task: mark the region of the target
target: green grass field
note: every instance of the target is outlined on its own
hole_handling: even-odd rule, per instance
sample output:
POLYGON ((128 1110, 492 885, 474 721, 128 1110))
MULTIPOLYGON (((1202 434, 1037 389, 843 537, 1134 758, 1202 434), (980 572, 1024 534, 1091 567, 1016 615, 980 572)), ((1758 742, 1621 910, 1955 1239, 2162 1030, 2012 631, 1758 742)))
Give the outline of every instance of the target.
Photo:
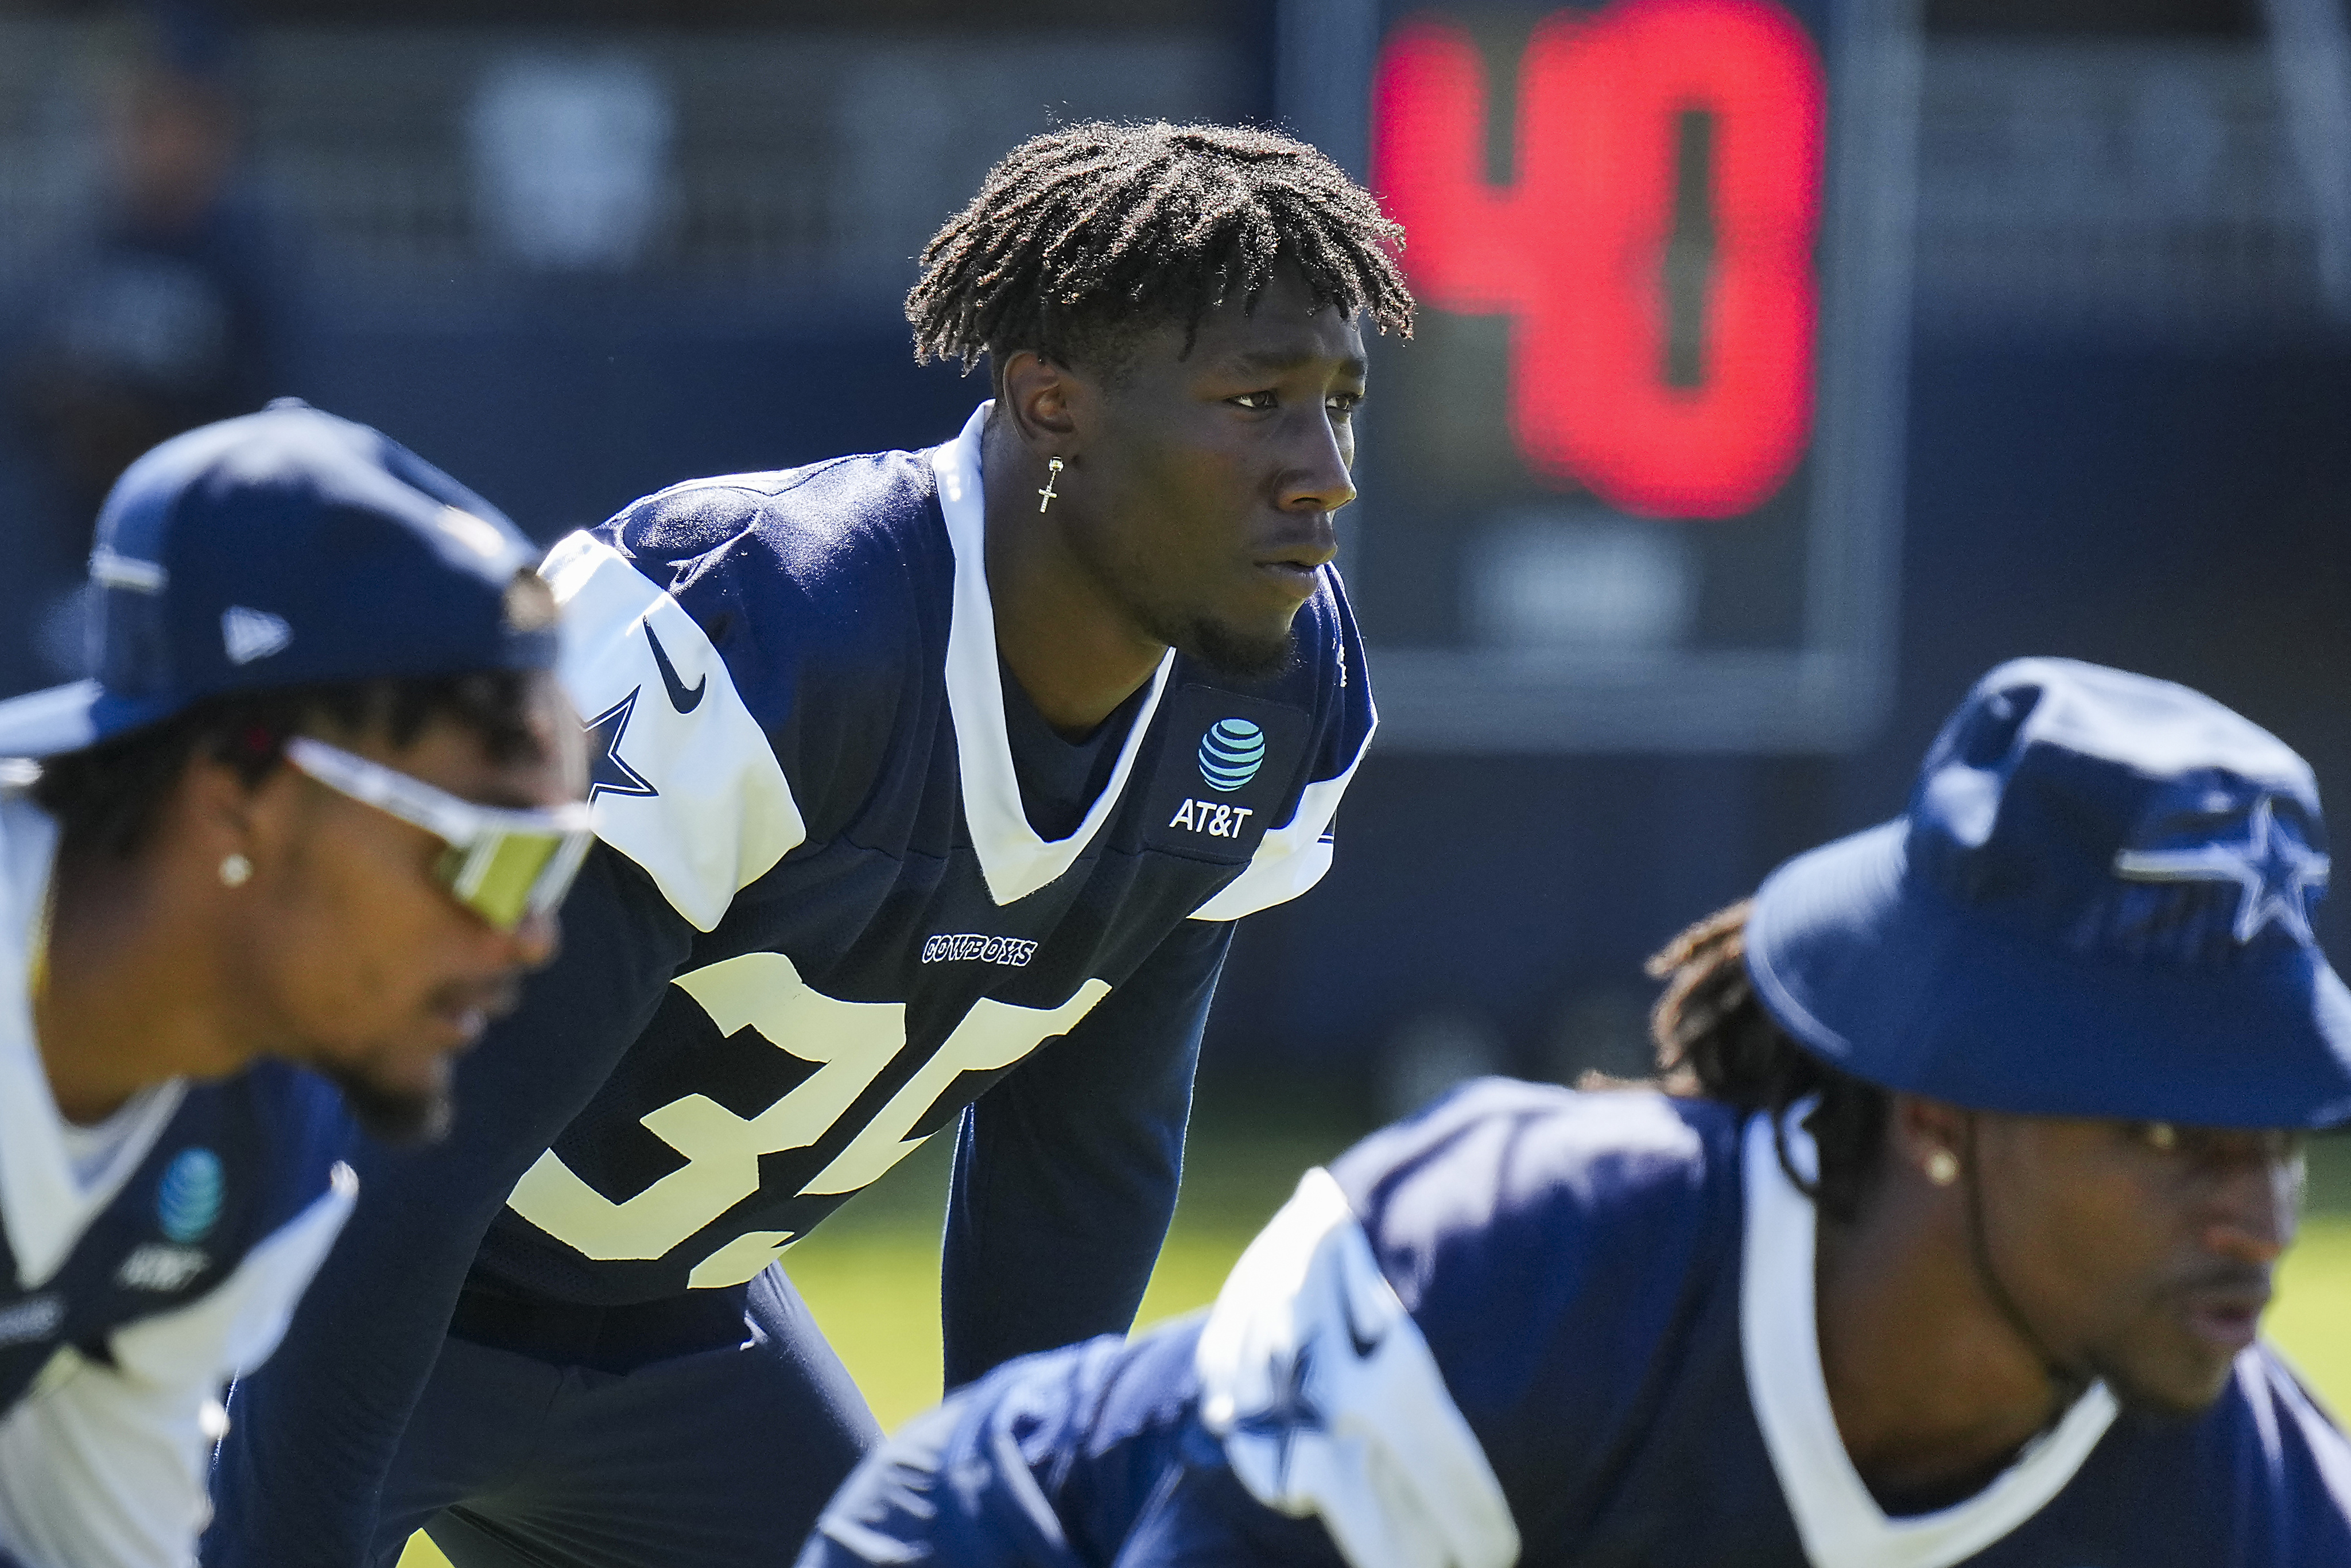
MULTIPOLYGON (((789 1271, 886 1429, 931 1405, 939 1395, 938 1246, 951 1140, 938 1137, 897 1168, 787 1257, 789 1271)), ((1144 1325, 1209 1302, 1238 1252, 1288 1195, 1302 1169, 1332 1156, 1351 1140, 1343 1129, 1258 1136, 1222 1128, 1206 1117, 1195 1134, 1176 1219, 1139 1315, 1144 1325)), ((2351 1410, 2351 1139, 2337 1139, 2314 1151, 2310 1210, 2300 1241, 2285 1266, 2266 1330, 2336 1411, 2351 1410)), ((403 1557, 400 1568, 445 1568, 445 1560, 419 1537, 403 1557)))

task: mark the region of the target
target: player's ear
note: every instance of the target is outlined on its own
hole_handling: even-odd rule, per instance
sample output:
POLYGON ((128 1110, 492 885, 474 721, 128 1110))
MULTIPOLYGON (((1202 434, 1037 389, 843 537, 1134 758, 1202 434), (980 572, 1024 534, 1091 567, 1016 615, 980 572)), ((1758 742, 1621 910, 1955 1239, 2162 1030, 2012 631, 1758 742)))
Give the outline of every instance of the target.
POLYGON ((999 387, 999 410, 1008 416, 1025 442, 1041 461, 1049 456, 1072 457, 1080 440, 1085 390, 1069 369, 1035 351, 1024 350, 1013 352, 1004 360, 999 387))
POLYGON ((1886 1157, 1892 1167, 1912 1176, 1922 1176, 1936 1186, 1949 1186, 1961 1161, 1970 1153, 1966 1111, 1944 1102, 1897 1092, 1891 1095, 1887 1122, 1886 1157))
POLYGON ((242 856, 248 867, 275 858, 273 852, 287 834, 294 793, 282 766, 254 785, 231 762, 199 752, 187 762, 163 822, 162 844, 193 856, 206 866, 217 865, 234 856, 242 856))

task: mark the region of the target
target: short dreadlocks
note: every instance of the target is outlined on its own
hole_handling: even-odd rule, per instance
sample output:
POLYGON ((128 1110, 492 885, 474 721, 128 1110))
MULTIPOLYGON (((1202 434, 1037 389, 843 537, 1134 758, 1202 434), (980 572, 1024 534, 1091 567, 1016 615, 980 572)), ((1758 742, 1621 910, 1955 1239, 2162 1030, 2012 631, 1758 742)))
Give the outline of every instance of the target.
POLYGON ((1828 1215, 1849 1221, 1856 1218, 1880 1166, 1890 1101, 1883 1089, 1831 1067, 1792 1040, 1758 1001, 1744 960, 1744 934, 1752 901, 1740 901, 1687 927, 1647 961, 1647 973, 1667 983, 1651 1015, 1651 1031, 1667 1089, 1721 1100, 1749 1113, 1781 1113, 1810 1094, 1820 1102, 1803 1122, 1818 1150, 1818 1180, 1809 1183, 1791 1166, 1784 1141, 1778 1145, 1782 1168, 1828 1215))
POLYGON ((1230 299, 1252 300, 1284 263, 1302 275, 1317 306, 1368 314, 1379 329, 1410 336, 1413 302, 1393 255, 1403 232, 1344 172, 1314 147, 1269 131, 1215 125, 1087 121, 1035 137, 1018 146, 990 171, 975 199, 943 226, 923 251, 923 274, 905 301, 918 360, 957 358, 967 372, 983 353, 1029 349, 1063 365, 1086 361, 1114 371, 1122 346, 1143 331, 1178 322, 1191 334, 1207 311, 1230 299))

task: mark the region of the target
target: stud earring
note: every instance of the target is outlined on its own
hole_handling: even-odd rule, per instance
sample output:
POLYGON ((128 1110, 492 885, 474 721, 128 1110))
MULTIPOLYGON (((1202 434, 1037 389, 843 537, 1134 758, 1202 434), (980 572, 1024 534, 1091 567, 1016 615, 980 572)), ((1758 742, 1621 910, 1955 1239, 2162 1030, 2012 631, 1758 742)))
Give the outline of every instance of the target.
POLYGON ((1047 485, 1037 492, 1040 495, 1040 514, 1045 512, 1052 500, 1056 498, 1055 490, 1059 476, 1065 465, 1062 459, 1055 456, 1049 459, 1049 477, 1047 485))
POLYGON ((218 873, 221 883, 228 888, 241 887, 250 880, 254 868, 249 859, 240 852, 232 852, 220 862, 218 873))
POLYGON ((1937 1148, 1928 1155, 1924 1164, 1924 1171, 1930 1182, 1938 1186, 1949 1186, 1957 1179, 1960 1169, 1959 1158, 1949 1149, 1937 1148))

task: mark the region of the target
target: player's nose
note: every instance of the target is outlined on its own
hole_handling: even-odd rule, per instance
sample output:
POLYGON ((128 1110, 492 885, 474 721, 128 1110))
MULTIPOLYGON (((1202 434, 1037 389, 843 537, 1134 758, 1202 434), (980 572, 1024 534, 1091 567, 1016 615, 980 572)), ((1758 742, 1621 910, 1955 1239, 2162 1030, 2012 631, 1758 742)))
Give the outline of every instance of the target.
POLYGON ((1357 496, 1337 422, 1326 409, 1318 409, 1312 417, 1297 420, 1292 426, 1293 435, 1283 455, 1286 459, 1278 498, 1283 511, 1334 512, 1351 503, 1357 496))
POLYGON ((2297 1165, 2273 1158, 2246 1162, 2233 1171, 2217 1192, 2201 1237, 2206 1250, 2232 1260, 2259 1265, 2273 1264, 2294 1242, 2298 1225, 2301 1185, 2297 1165))
POLYGON ((508 936, 514 964, 522 969, 536 969, 549 963, 560 948, 560 919, 553 911, 528 913, 508 936))

